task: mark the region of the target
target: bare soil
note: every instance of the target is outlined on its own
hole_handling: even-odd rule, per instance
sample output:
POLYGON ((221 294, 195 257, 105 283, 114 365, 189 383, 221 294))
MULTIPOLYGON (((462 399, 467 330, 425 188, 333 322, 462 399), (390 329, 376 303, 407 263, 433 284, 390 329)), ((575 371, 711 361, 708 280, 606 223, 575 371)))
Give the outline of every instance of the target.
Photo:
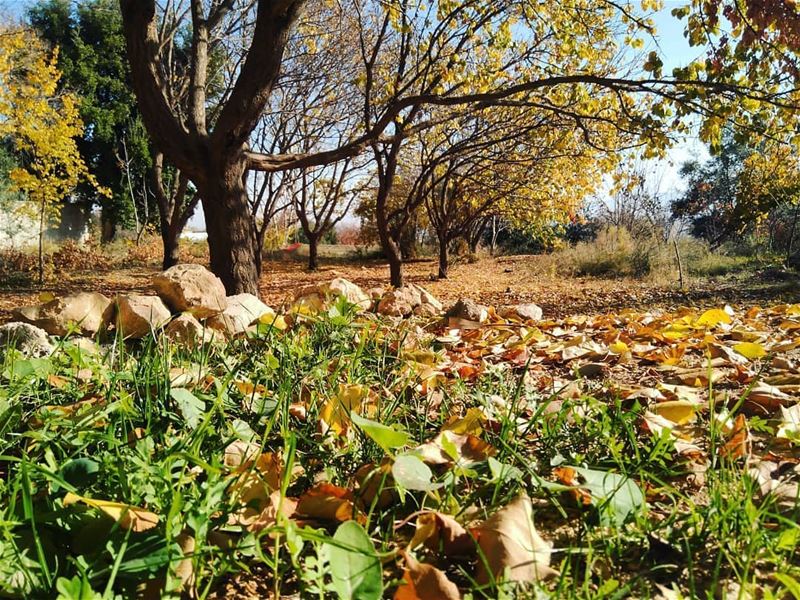
MULTIPOLYGON (((673 308, 683 306, 750 305, 800 301, 800 280, 796 274, 777 272, 760 272, 690 281, 682 291, 675 282, 655 282, 644 280, 571 277, 542 272, 540 256, 485 257, 474 263, 463 263, 452 266, 448 280, 435 279, 436 263, 432 260, 412 261, 405 266, 405 281, 423 286, 447 305, 462 297, 468 297, 488 305, 497 306, 532 301, 542 307, 546 316, 556 318, 574 314, 599 314, 652 307, 673 308)), ((305 286, 342 276, 366 289, 387 286, 389 277, 388 264, 373 260, 330 261, 315 272, 309 272, 302 261, 288 259, 266 261, 260 289, 263 300, 276 308, 290 299, 305 286)), ((36 303, 41 292, 50 292, 59 295, 75 291, 93 290, 109 295, 134 292, 148 292, 151 278, 159 269, 157 264, 142 264, 92 272, 60 273, 42 288, 0 288, 0 322, 8 320, 13 307, 36 303)))

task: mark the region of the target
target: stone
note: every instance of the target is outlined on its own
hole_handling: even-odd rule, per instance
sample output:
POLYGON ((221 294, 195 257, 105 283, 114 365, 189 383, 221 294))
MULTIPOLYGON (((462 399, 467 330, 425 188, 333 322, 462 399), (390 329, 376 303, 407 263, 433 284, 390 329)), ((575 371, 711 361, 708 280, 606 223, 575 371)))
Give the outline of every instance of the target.
POLYGON ((227 297, 227 306, 224 311, 206 320, 206 325, 229 336, 237 335, 244 332, 264 314, 275 315, 274 311, 254 295, 245 293, 227 297))
POLYGON ((500 308, 498 315, 504 318, 518 319, 525 321, 538 321, 542 319, 543 313, 542 309, 537 305, 533 303, 525 303, 517 305, 500 308))
POLYGON ((24 356, 39 357, 48 355, 53 352, 54 348, 50 341, 46 331, 41 328, 28 323, 18 322, 11 322, 0 326, 0 351, 3 351, 12 346, 16 347, 24 356))
POLYGON ((176 312, 189 312, 199 319, 210 317, 223 311, 227 305, 227 299, 225 289, 222 281, 202 265, 196 264, 178 264, 155 276, 152 282, 153 287, 166 305, 176 312))
POLYGON ((337 298, 342 297, 362 310, 370 309, 372 302, 371 298, 357 285, 343 278, 339 277, 327 282, 316 285, 306 286, 298 291, 289 312, 318 312, 324 310, 337 298))
POLYGON ((488 307, 480 304, 468 298, 461 298, 446 312, 447 317, 463 319, 476 322, 483 322, 488 319, 489 311, 488 307))
POLYGON ((102 350, 100 346, 95 341, 88 337, 78 336, 69 339, 68 344, 69 344, 79 349, 83 353, 90 355, 97 355, 101 354, 102 350))
POLYGON ((93 336, 100 331, 106 322, 111 305, 111 300, 103 295, 95 292, 81 292, 60 297, 39 305, 18 308, 13 311, 13 315, 18 319, 41 328, 51 335, 63 336, 73 332, 86 336, 93 336))
POLYGON ((420 294, 421 303, 429 305, 439 313, 443 311, 443 304, 434 296, 429 292, 420 286, 415 285, 411 285, 418 290, 420 294))
POLYGON ((441 315, 441 309, 437 309, 433 304, 429 303, 422 303, 413 308, 413 313, 414 315, 426 317, 435 317, 441 315))
POLYGON ((194 345, 200 345, 216 341, 221 341, 222 337, 220 336, 219 332, 209 326, 205 325, 195 318, 192 313, 183 313, 172 320, 164 329, 164 335, 169 339, 175 342, 189 346, 194 345))
POLYGON ((118 296, 116 302, 116 328, 126 338, 138 339, 146 336, 152 331, 159 329, 169 321, 172 315, 160 297, 130 294, 118 296))
POLYGON ((363 291, 359 286, 343 278, 339 277, 325 284, 320 285, 319 289, 325 296, 330 297, 336 296, 343 297, 349 302, 364 310, 369 309, 372 303, 370 296, 363 291))
POLYGON ((422 303, 421 294, 418 288, 415 286, 406 285, 399 288, 395 288, 386 292, 378 305, 377 312, 383 315, 404 317, 413 313, 415 307, 422 303))
POLYGON ((370 297, 373 301, 380 301, 386 291, 384 287, 373 287, 366 292, 370 297))

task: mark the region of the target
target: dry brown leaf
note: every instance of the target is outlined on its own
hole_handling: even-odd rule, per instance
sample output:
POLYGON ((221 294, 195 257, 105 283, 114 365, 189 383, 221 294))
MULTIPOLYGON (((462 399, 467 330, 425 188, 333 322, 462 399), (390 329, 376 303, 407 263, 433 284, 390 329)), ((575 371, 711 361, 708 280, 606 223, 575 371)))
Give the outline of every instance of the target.
POLYGON ((376 507, 385 508, 392 504, 397 497, 394 487, 394 480, 391 472, 392 462, 386 458, 380 466, 370 463, 364 465, 357 470, 354 477, 358 485, 358 496, 363 506, 370 507, 377 497, 376 507))
POLYGON ((443 430, 434 439, 417 447, 414 451, 422 460, 430 465, 448 465, 456 462, 465 465, 483 461, 495 453, 494 448, 473 434, 458 434, 451 430, 443 430), (455 450, 456 456, 451 456, 446 447, 451 451, 455 450))
POLYGON ((751 439, 746 418, 743 414, 739 414, 735 419, 732 430, 725 443, 719 449, 720 454, 732 458, 750 457, 751 447, 751 439))
POLYGON ((445 573, 431 565, 421 563, 404 551, 402 555, 406 564, 403 576, 403 582, 397 589, 394 596, 394 600, 460 600, 461 595, 456 585, 448 579, 445 573))
POLYGON ((421 544, 433 552, 441 553, 446 557, 473 555, 475 551, 475 540, 465 528, 452 517, 439 512, 432 511, 421 514, 417 517, 415 534, 409 544, 409 549, 415 548, 421 544))
POLYGON ((479 583, 502 579, 507 568, 510 581, 529 582, 551 576, 555 573, 549 566, 552 547, 534 529, 532 505, 530 498, 524 493, 495 513, 475 530, 482 556, 478 563, 476 578, 479 583))
POLYGON ((359 517, 353 499, 352 492, 344 488, 328 483, 321 483, 308 490, 299 497, 295 513, 311 519, 342 522, 359 517))

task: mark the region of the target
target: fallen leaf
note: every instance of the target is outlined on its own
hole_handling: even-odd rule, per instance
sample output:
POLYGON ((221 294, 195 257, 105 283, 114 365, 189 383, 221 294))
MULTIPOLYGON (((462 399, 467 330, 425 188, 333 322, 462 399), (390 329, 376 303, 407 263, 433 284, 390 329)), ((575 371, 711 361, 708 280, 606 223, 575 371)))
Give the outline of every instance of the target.
POLYGON ((403 582, 398 587, 394 596, 394 600, 460 600, 461 595, 456 585, 448 579, 444 572, 430 565, 419 562, 408 553, 401 552, 406 564, 403 575, 403 582))
POLYGON ((439 553, 446 558, 457 556, 464 556, 473 554, 475 550, 475 540, 465 528, 452 517, 436 511, 430 511, 417 516, 416 525, 417 529, 409 544, 408 548, 413 549, 421 544, 433 552, 439 553))
POLYGON ((696 411, 698 407, 697 403, 686 400, 676 400, 670 401, 653 403, 649 407, 650 411, 664 418, 677 425, 682 425, 690 422, 694 420, 696 416, 696 411))
POLYGON ((63 505, 68 506, 80 502, 99 510, 119 523, 121 528, 135 532, 144 532, 157 526, 160 518, 155 513, 126 504, 111 501, 92 499, 69 492, 63 498, 63 505))
POLYGON ((754 359, 761 358, 767 355, 767 351, 765 349, 760 343, 750 342, 742 342, 733 346, 733 349, 739 354, 750 360, 754 359))
POLYGON ((726 311, 722 309, 710 309, 703 313, 695 322, 695 326, 712 328, 722 324, 730 324, 732 321, 730 314, 726 311))
POLYGON ((484 584, 503 579, 507 575, 510 581, 529 582, 551 576, 554 572, 549 566, 552 548, 538 533, 534 527, 531 499, 527 495, 522 494, 494 514, 474 530, 482 555, 478 562, 476 578, 479 583, 484 584))
POLYGON ((329 483, 321 483, 308 490, 299 497, 296 509, 296 514, 312 519, 341 522, 353 519, 357 516, 356 508, 353 501, 353 493, 346 489, 329 483))

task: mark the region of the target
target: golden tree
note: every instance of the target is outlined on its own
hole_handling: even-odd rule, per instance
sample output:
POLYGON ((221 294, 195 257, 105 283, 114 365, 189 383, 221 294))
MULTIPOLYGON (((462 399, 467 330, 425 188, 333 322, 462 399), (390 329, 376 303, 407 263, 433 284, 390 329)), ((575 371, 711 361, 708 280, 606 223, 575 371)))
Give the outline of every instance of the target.
POLYGON ((0 133, 9 138, 21 160, 21 165, 10 172, 10 178, 14 186, 27 196, 27 201, 21 204, 20 211, 38 221, 39 284, 43 279, 43 240, 46 227, 58 221, 62 201, 82 180, 96 187, 100 193, 108 193, 99 187, 80 156, 75 140, 82 132, 83 125, 79 115, 77 98, 70 94, 56 95, 60 75, 57 66, 57 50, 48 53, 40 40, 31 37, 29 33, 11 30, 0 33, 0 133))

